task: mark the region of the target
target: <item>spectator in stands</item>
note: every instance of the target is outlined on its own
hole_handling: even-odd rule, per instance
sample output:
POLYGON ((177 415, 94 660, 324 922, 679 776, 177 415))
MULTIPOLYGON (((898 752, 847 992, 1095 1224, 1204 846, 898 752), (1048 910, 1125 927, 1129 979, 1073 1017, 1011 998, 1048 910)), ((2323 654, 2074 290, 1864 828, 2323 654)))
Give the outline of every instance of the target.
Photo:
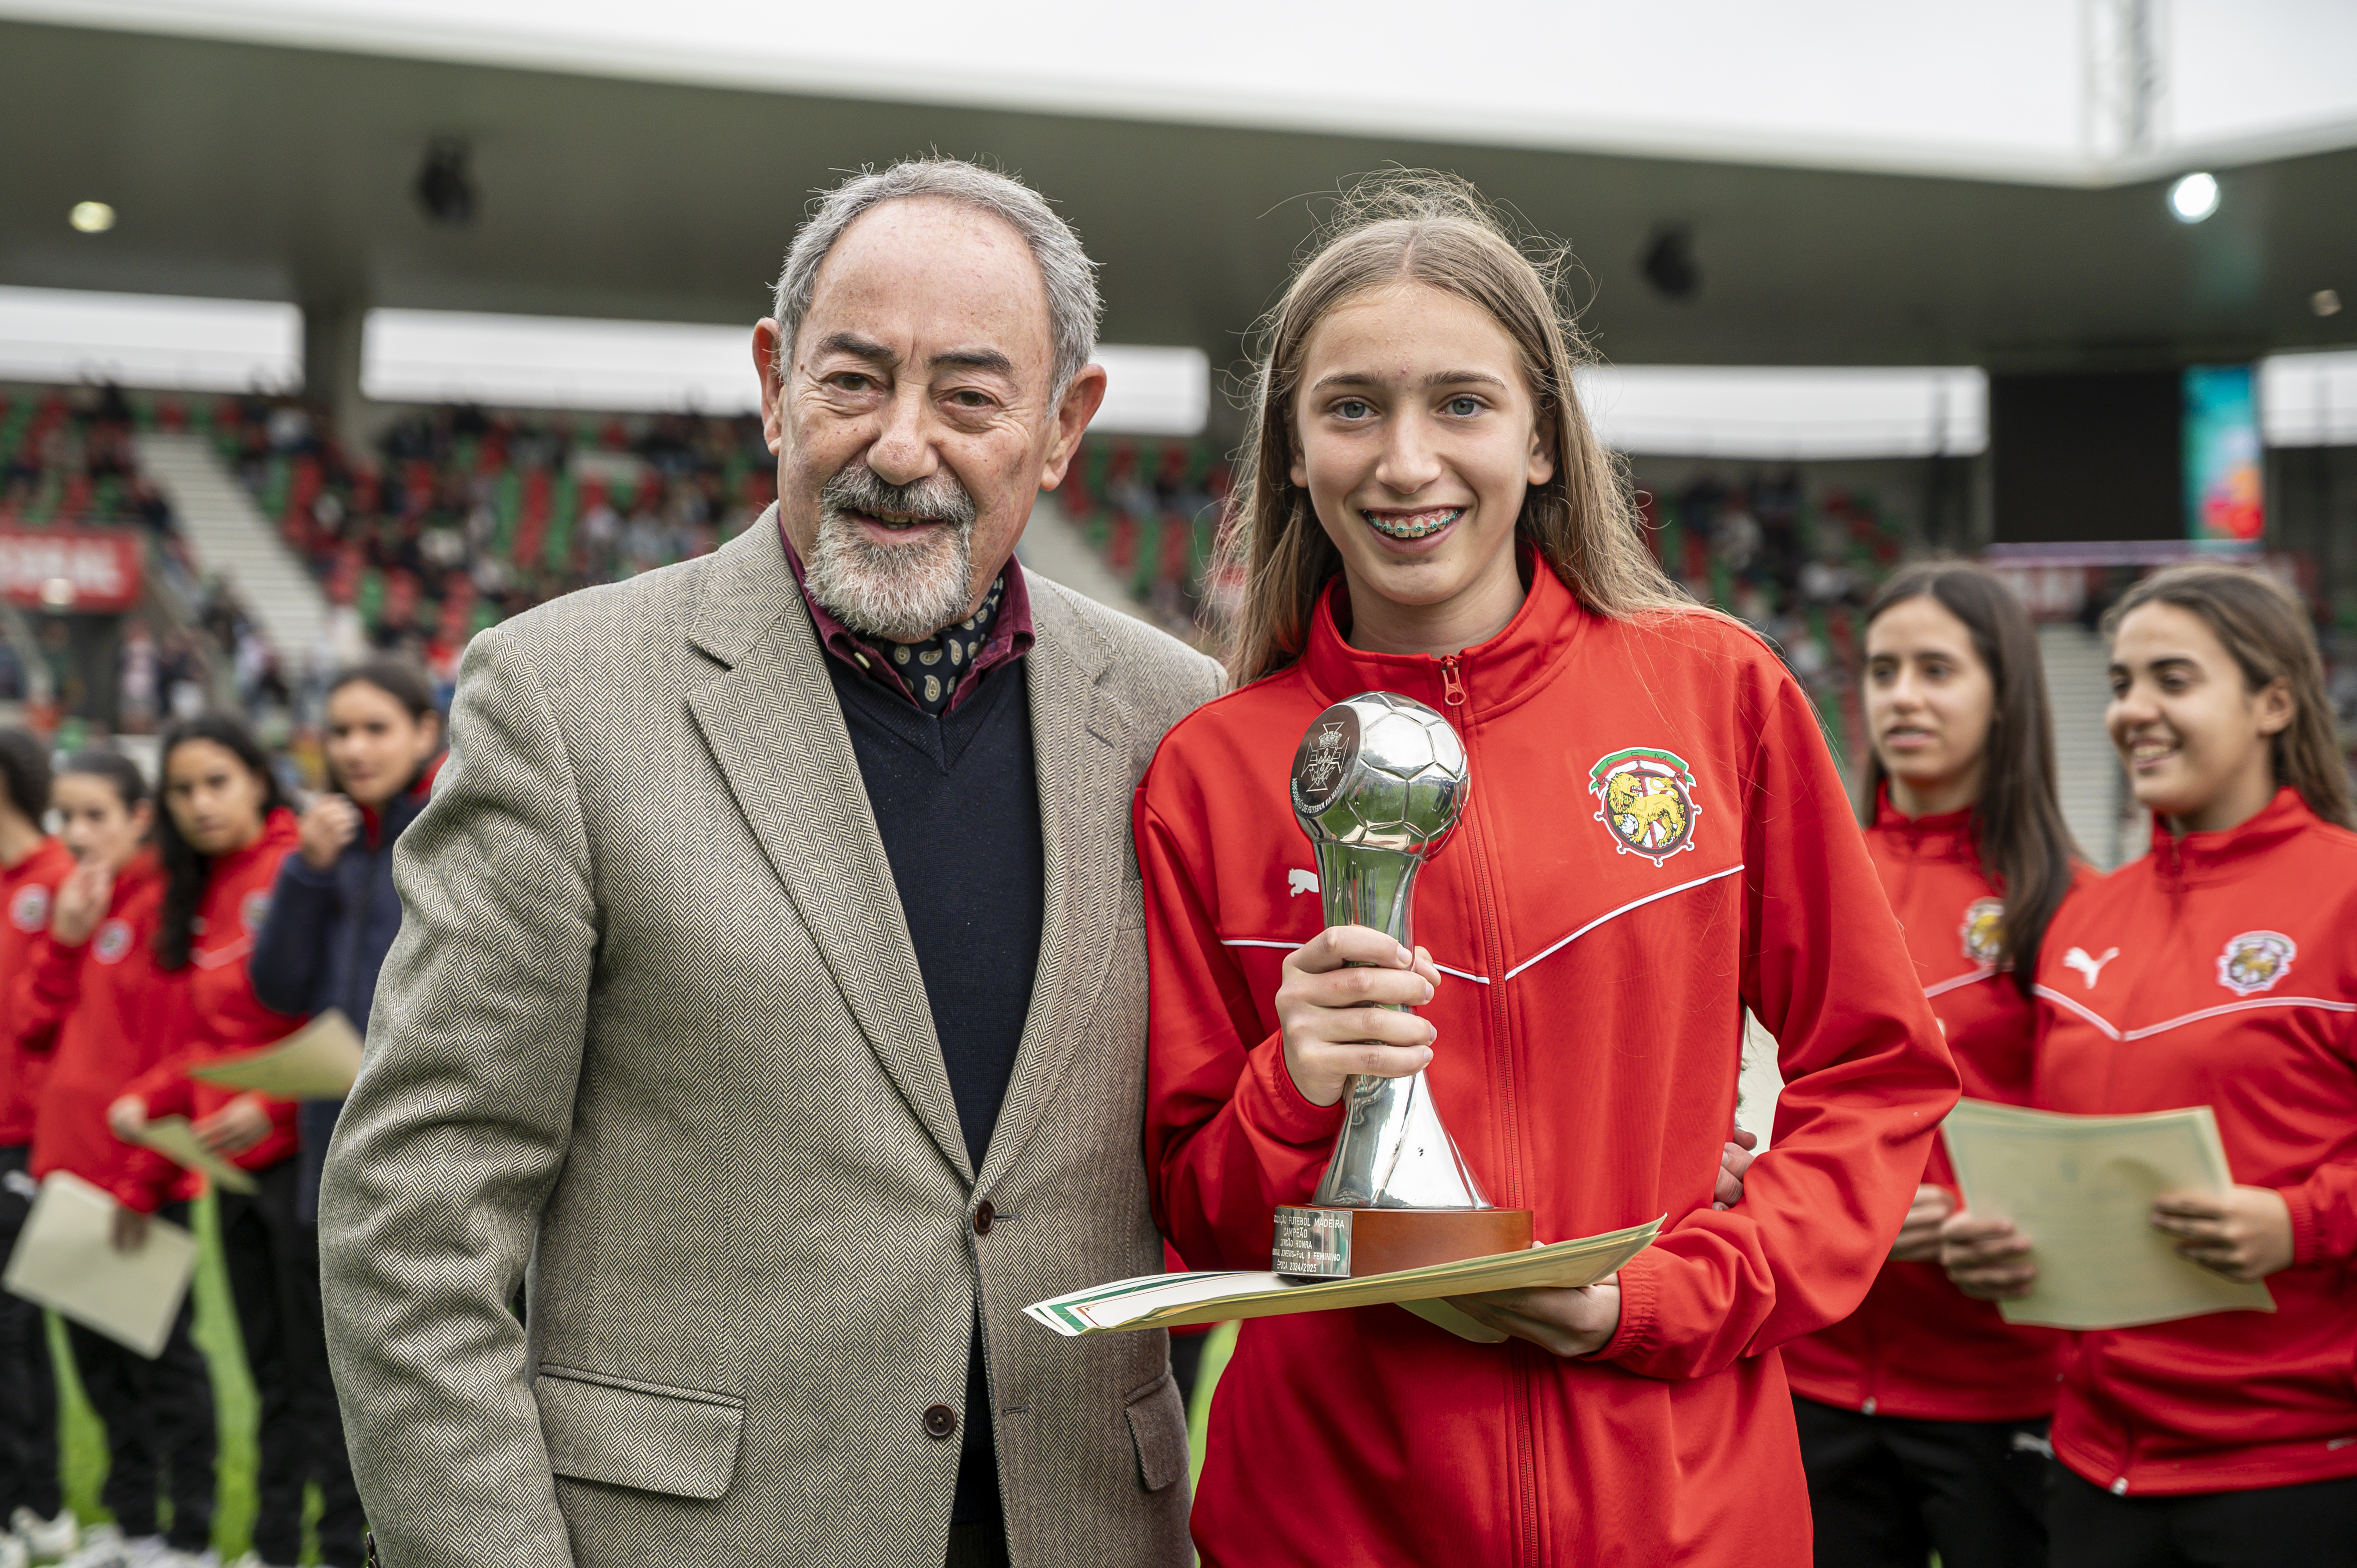
MULTIPOLYGON (((395 843, 425 805, 443 755, 441 717, 430 682, 413 663, 378 658, 343 670, 331 682, 327 702, 325 753, 334 789, 313 799, 302 816, 298 853, 285 861, 249 962, 253 991, 264 1005, 282 1015, 308 1016, 337 1008, 363 1034, 368 1027, 379 970, 400 926, 402 912, 391 869, 395 843)), ((316 1224, 318 1176, 341 1103, 307 1102, 300 1112, 301 1168, 297 1209, 306 1222, 316 1224)))

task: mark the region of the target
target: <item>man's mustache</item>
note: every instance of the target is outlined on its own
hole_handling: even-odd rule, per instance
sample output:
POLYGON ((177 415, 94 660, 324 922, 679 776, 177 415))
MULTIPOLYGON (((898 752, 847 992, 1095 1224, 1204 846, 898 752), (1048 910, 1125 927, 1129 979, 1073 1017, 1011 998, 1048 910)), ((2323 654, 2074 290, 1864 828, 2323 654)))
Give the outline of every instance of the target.
POLYGON ((946 524, 964 531, 974 524, 978 510, 972 496, 953 477, 944 472, 903 486, 886 482, 863 462, 854 461, 827 480, 819 499, 830 518, 850 512, 896 520, 905 518, 917 522, 946 524))

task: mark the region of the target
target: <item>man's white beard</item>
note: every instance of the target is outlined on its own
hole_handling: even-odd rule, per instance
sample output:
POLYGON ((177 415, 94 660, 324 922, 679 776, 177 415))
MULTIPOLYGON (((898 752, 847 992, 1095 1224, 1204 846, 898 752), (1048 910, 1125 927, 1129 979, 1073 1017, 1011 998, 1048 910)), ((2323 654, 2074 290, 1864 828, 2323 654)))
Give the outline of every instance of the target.
POLYGON ((921 642, 965 615, 973 593, 970 543, 973 526, 971 503, 960 491, 961 507, 953 504, 941 510, 965 515, 946 517, 930 529, 924 542, 878 544, 838 505, 823 500, 820 522, 810 558, 804 564, 806 585, 813 597, 847 628, 860 634, 902 643, 921 642))

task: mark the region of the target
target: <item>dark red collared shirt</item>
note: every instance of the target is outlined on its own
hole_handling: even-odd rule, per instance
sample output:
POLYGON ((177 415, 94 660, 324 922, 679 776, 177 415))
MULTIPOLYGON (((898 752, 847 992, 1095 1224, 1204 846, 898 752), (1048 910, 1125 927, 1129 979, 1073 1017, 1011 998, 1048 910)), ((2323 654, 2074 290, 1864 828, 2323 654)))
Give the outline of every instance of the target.
MULTIPOLYGON (((986 671, 1026 655, 1034 643, 1034 626, 1024 574, 1011 558, 999 579, 1003 585, 989 638, 963 671, 944 711, 953 712, 970 698, 986 671)), ((858 670, 915 706, 922 706, 902 679, 887 650, 850 631, 810 593, 800 557, 780 518, 780 537, 823 647, 832 655, 858 670)))

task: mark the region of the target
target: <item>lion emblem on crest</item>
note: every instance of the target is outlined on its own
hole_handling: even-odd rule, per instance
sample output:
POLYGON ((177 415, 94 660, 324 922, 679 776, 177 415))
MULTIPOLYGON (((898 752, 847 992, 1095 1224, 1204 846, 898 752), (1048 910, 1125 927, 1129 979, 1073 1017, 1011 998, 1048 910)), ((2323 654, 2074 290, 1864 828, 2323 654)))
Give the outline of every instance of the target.
POLYGON ((1659 866, 1675 854, 1693 848, 1697 806, 1694 798, 1696 782, 1683 757, 1659 748, 1637 747, 1615 752, 1601 758, 1591 768, 1589 790, 1600 802, 1594 819, 1604 824, 1615 842, 1616 853, 1640 854, 1659 866))
POLYGON ((2001 900, 1992 897, 1984 897, 1972 902, 1966 908, 1960 933, 1963 955, 1982 967, 1994 967, 2002 947, 2004 906, 2001 900))
POLYGON ((2278 932, 2260 930, 2244 933, 2230 939, 2216 963, 2219 984, 2244 997, 2269 990, 2287 974, 2297 955, 2297 944, 2288 937, 2278 932))

